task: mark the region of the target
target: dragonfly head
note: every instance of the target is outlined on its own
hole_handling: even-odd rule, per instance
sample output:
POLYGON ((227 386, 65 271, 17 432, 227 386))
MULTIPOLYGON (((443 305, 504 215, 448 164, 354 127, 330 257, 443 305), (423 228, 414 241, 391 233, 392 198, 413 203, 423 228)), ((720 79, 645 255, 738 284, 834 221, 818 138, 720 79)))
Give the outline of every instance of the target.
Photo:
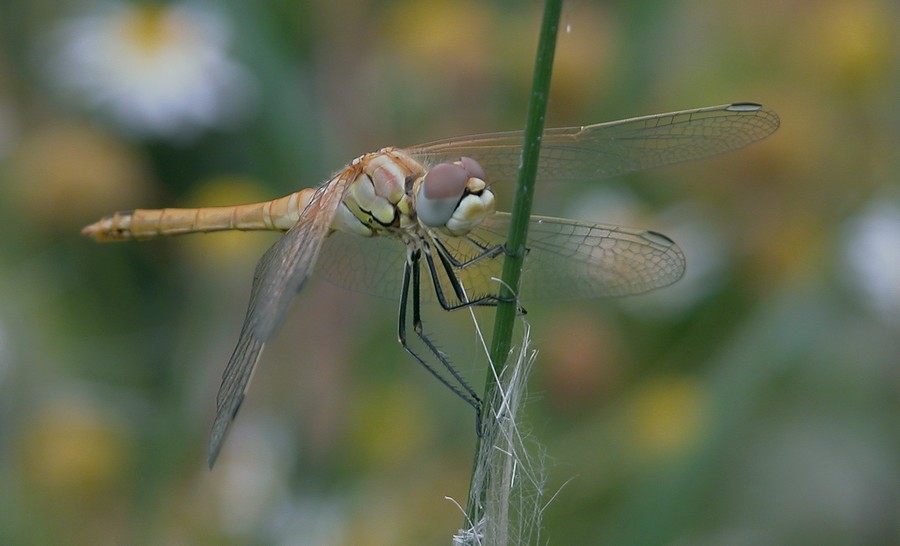
POLYGON ((467 194, 477 193, 479 196, 486 188, 484 171, 478 162, 468 157, 462 157, 459 161, 439 164, 430 169, 420 184, 416 194, 416 212, 421 223, 429 227, 445 227, 461 206, 467 194))

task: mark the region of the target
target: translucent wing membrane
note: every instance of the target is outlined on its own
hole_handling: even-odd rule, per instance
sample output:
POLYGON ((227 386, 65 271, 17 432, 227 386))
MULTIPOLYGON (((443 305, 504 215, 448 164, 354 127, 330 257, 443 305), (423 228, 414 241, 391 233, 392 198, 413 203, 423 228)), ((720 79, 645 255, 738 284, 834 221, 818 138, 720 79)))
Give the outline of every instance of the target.
MULTIPOLYGON (((362 237, 352 234, 336 231, 328 235, 323 247, 315 272, 317 276, 346 289, 396 300, 400 297, 404 265, 406 260, 406 252, 404 244, 398 239, 385 237, 362 237)), ((429 295, 422 293, 423 298, 429 295)))
MULTIPOLYGON (((528 248, 521 292, 523 300, 590 298, 621 296, 638 294, 673 283, 683 275, 685 267, 684 254, 673 241, 656 232, 602 224, 594 224, 563 219, 533 216, 529 227, 528 248)), ((477 232, 477 236, 493 242, 504 242, 508 233, 510 215, 498 213, 489 218, 477 232)), ((482 273, 466 269, 465 275, 478 278, 479 283, 489 282, 494 287, 492 294, 498 290, 496 280, 486 281, 482 273)), ((499 268, 493 275, 499 276, 499 268)))
POLYGON ((288 231, 265 253, 256 267, 248 309, 236 348, 224 372, 217 398, 217 413, 211 432, 208 450, 208 464, 213 467, 229 427, 239 409, 264 345, 283 322, 292 301, 312 272, 321 246, 348 186, 356 176, 355 168, 347 168, 326 184, 319 188, 293 228, 288 231))
MULTIPOLYGON (((754 103, 736 103, 577 127, 549 129, 544 133, 538 172, 539 184, 551 185, 579 180, 591 180, 708 157, 746 146, 771 134, 780 126, 777 114, 754 103)), ((526 262, 523 291, 525 298, 575 298, 635 294, 676 281, 681 275, 685 264, 682 252, 665 237, 652 232, 565 220, 534 217, 530 226, 529 245, 531 252, 526 262)), ((405 256, 401 242, 387 238, 361 238, 341 233, 331 234, 318 269, 331 281, 352 290, 393 298, 398 298, 405 256)), ((523 135, 521 130, 447 139, 410 148, 406 151, 428 166, 469 156, 481 163, 490 184, 513 183, 518 171, 523 135)), ((458 273, 470 295, 496 294, 501 260, 497 258, 473 264, 458 273)), ((500 213, 489 218, 469 236, 486 247, 504 243, 507 233, 507 216, 500 213)), ((475 250, 467 240, 444 237, 440 240, 460 258, 471 258, 475 250)))
MULTIPOLYGON (((637 294, 673 283, 683 275, 685 261, 682 252, 671 240, 655 232, 569 220, 534 216, 531 221, 522 295, 525 300, 591 298, 637 294)), ((330 281, 349 289, 395 299, 399 297, 405 255, 400 241, 388 239, 366 239, 335 233, 327 240, 317 271, 330 281)), ((488 248, 505 243, 509 225, 509 214, 496 212, 466 238, 442 237, 438 239, 458 261, 466 261, 477 257, 480 248, 488 248)), ((501 254, 496 257, 480 260, 455 271, 470 297, 497 293, 503 258, 501 254)), ((435 299, 431 291, 424 291, 423 298, 435 299)))
MULTIPOLYGON (((641 117, 586 126, 550 129, 544 132, 538 170, 538 184, 555 184, 581 180, 591 180, 703 158, 743 147, 766 137, 779 127, 779 119, 775 113, 753 103, 730 104, 641 117)), ((490 184, 513 182, 517 175, 523 137, 521 130, 447 139, 413 147, 407 151, 427 164, 456 160, 461 156, 471 157, 481 163, 490 184)))

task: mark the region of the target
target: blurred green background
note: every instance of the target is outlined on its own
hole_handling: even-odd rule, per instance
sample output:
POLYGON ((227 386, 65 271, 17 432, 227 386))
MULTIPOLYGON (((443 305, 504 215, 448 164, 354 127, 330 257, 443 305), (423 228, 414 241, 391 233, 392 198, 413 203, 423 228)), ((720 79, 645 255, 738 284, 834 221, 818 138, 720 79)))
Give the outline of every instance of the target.
MULTIPOLYGON (((273 198, 320 182, 357 155, 388 145, 407 145, 460 134, 522 128, 541 8, 539 3, 417 0, 188 4, 6 0, 0 19, 0 210, 8 226, 0 240, 0 544, 446 544, 463 515, 445 496, 465 504, 474 441, 472 411, 416 366, 395 341, 396 304, 315 282, 301 294, 283 331, 266 350, 252 388, 214 471, 205 466, 205 445, 219 379, 241 326, 255 262, 277 235, 236 233, 98 246, 78 233, 81 227, 119 209, 236 203, 273 198)), ((582 124, 735 101, 760 101, 780 113, 782 128, 764 143, 716 159, 542 192, 535 212, 658 230, 673 237, 687 253, 688 275, 673 287, 634 299, 527 304, 538 356, 527 409, 530 435, 544 447, 546 481, 543 541, 552 544, 888 544, 900 542, 900 403, 900 49, 897 4, 888 0, 761 1, 753 2, 569 2, 564 9, 547 126, 582 124)), ((430 308, 426 323, 465 374, 480 388, 484 364, 468 313, 449 314, 430 308)))

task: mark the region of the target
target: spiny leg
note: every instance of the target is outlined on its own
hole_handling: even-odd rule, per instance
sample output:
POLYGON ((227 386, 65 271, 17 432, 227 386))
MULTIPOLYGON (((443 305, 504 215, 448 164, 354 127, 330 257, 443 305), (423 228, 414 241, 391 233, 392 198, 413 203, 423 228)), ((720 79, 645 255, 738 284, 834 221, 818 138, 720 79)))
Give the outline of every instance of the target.
POLYGON ((426 261, 438 301, 444 310, 450 311, 471 306, 496 306, 498 298, 496 295, 486 295, 470 300, 453 268, 455 267, 441 247, 437 249, 437 254, 447 278, 459 303, 452 304, 446 299, 430 247, 426 243, 424 250, 426 261))
MULTIPOLYGON (((484 259, 495 258, 506 250, 505 245, 498 245, 491 247, 485 247, 474 240, 470 241, 483 251, 479 255, 464 261, 458 260, 440 240, 436 238, 433 241, 439 258, 449 281, 461 304, 449 304, 446 300, 438 280, 438 276, 429 247, 425 246, 426 254, 426 259, 430 270, 438 301, 444 309, 450 311, 474 305, 495 307, 499 301, 516 301, 515 297, 507 299, 495 294, 483 295, 473 300, 469 300, 463 289, 455 270, 463 269, 484 259)), ((517 304, 517 313, 525 316, 526 310, 517 304)))
POLYGON ((450 260, 454 268, 463 269, 484 259, 494 258, 506 252, 506 244, 500 244, 492 246, 488 246, 468 236, 464 239, 480 251, 475 256, 467 259, 458 260, 454 255, 440 239, 436 237, 433 240, 446 257, 450 260))
POLYGON ((480 424, 481 401, 477 394, 467 383, 439 350, 424 333, 421 319, 420 304, 420 272, 419 268, 420 250, 415 250, 410 253, 405 266, 401 294, 398 324, 398 338, 403 348, 412 356, 428 371, 455 394, 476 409, 476 419, 480 424), (417 335, 454 379, 456 383, 451 381, 431 365, 408 345, 406 333, 407 326, 406 322, 408 298, 411 289, 413 296, 413 328, 417 335))

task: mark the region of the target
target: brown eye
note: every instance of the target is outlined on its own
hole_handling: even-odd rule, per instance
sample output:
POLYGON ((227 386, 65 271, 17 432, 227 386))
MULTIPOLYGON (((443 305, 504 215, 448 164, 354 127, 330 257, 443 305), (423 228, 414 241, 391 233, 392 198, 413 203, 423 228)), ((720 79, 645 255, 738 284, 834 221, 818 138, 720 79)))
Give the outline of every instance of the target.
POLYGON ((469 176, 465 169, 455 164, 449 163, 443 163, 434 167, 427 173, 423 182, 423 188, 425 197, 429 199, 441 199, 451 197, 459 198, 462 194, 469 176))
POLYGON ((426 175, 418 191, 416 203, 416 208, 419 219, 424 224, 431 227, 443 226, 449 220, 456 208, 464 192, 470 174, 461 166, 450 163, 442 163, 432 168, 426 175))
POLYGON ((465 170, 471 178, 477 178, 486 181, 484 171, 481 165, 474 159, 467 157, 461 157, 460 162, 465 170))

